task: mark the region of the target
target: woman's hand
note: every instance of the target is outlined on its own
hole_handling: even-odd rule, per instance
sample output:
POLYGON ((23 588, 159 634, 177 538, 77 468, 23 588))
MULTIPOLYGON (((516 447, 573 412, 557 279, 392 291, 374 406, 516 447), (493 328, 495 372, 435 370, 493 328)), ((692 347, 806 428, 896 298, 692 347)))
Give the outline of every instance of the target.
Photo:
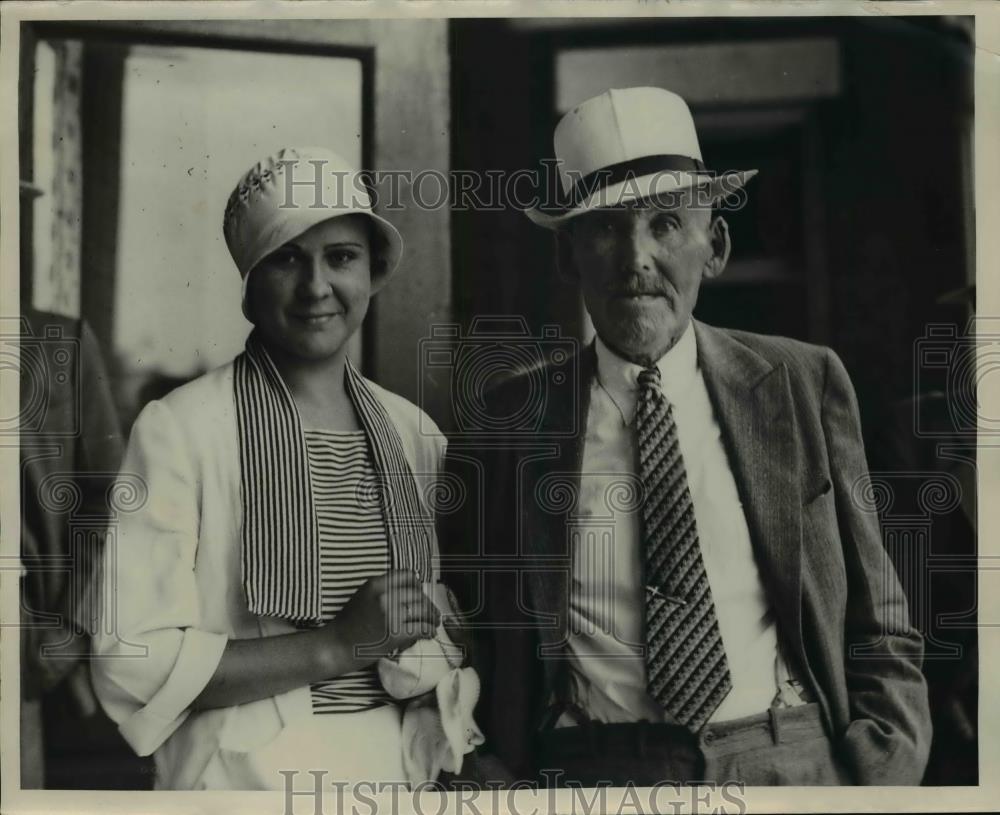
POLYGON ((378 658, 407 648, 419 639, 434 638, 440 619, 440 613, 431 599, 424 593, 422 584, 414 571, 395 570, 368 580, 356 592, 333 620, 322 627, 336 656, 334 662, 350 661, 356 670, 374 663, 378 658))
POLYGON ((434 637, 440 616, 431 599, 426 596, 415 573, 406 571, 391 571, 364 583, 331 622, 317 628, 282 635, 229 641, 212 678, 192 704, 192 709, 201 710, 243 704, 348 673, 373 664, 380 656, 408 647, 419 639, 434 637))

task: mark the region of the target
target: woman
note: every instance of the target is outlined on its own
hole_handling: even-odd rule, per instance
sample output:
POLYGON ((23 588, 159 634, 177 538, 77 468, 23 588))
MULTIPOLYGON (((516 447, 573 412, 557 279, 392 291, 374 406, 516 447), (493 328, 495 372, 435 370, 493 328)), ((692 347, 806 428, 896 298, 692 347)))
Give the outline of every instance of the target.
POLYGON ((285 771, 326 770, 329 780, 405 782, 400 709, 380 681, 377 660, 429 638, 449 645, 439 626, 440 610, 423 589, 434 584, 436 544, 425 495, 444 453, 444 440, 417 407, 361 377, 345 355, 348 341, 360 327, 371 299, 397 268, 403 242, 394 227, 374 214, 356 171, 329 150, 284 150, 250 169, 231 196, 225 211, 224 238, 243 279, 243 310, 254 327, 242 355, 146 407, 135 423, 121 477, 143 487, 134 511, 121 513, 107 552, 105 586, 113 606, 95 642, 94 680, 101 701, 137 754, 155 756, 158 789, 284 789, 285 771))

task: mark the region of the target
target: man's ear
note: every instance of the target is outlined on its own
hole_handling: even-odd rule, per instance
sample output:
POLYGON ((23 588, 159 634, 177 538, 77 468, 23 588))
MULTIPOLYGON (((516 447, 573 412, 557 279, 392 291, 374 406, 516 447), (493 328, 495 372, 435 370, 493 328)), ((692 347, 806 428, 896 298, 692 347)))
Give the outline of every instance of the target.
POLYGON ((555 231, 557 271, 561 277, 576 281, 579 277, 575 261, 571 237, 568 226, 555 231))
POLYGON ((712 253, 710 257, 706 262, 703 272, 703 279, 710 279, 719 276, 725 268, 731 251, 731 244, 728 225, 723 216, 715 216, 710 223, 708 230, 712 253))

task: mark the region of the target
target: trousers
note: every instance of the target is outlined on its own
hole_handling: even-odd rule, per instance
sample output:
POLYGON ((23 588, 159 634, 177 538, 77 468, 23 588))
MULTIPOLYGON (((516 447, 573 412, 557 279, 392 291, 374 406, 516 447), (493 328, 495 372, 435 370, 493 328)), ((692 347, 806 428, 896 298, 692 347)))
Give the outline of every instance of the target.
POLYGON ((588 721, 577 726, 552 729, 538 733, 537 758, 542 786, 563 786, 569 783, 588 787, 607 786, 652 786, 659 783, 692 784, 741 783, 748 786, 785 786, 851 785, 855 783, 841 761, 824 727, 817 702, 789 708, 773 708, 761 714, 723 722, 706 724, 697 734, 677 725, 644 722, 611 724, 588 721))

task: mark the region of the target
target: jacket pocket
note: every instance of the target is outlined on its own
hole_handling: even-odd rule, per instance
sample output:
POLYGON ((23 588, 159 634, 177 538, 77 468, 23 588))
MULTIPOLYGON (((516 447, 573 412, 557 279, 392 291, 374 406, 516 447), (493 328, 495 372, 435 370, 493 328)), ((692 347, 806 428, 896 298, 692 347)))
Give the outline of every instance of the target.
POLYGON ((826 496, 831 494, 832 490, 832 483, 829 477, 824 476, 815 484, 811 490, 805 493, 806 497, 803 506, 808 507, 815 503, 826 496))

